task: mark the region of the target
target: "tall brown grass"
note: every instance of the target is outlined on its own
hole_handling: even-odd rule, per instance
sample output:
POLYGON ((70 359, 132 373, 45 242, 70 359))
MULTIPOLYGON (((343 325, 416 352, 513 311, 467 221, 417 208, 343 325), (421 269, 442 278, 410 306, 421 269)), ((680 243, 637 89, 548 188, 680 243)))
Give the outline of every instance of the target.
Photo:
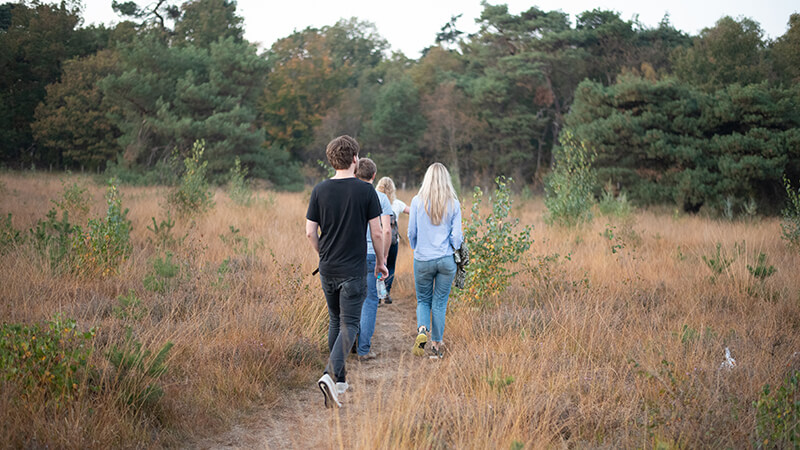
MULTIPOLYGON (((751 445, 755 438, 755 402, 765 384, 779 384, 790 369, 800 369, 800 276, 800 257, 781 242, 778 219, 726 222, 700 217, 641 211, 628 220, 599 217, 589 226, 568 231, 544 225, 542 201, 516 199, 514 211, 524 224, 533 224, 535 244, 519 265, 511 287, 483 307, 451 301, 445 337, 449 352, 444 361, 413 371, 403 355, 398 361, 398 376, 381 384, 382 396, 363 401, 358 413, 343 410, 341 438, 347 448, 509 448, 565 446, 588 447, 738 447, 751 445), (713 281, 702 256, 713 256, 716 243, 738 259, 713 281), (747 271, 761 251, 778 271, 761 283, 747 271), (738 363, 733 369, 720 369, 726 346, 738 363)), ((317 260, 303 236, 307 195, 259 191, 253 207, 237 206, 217 191, 215 208, 206 216, 177 223, 173 234, 187 238, 173 251, 185 269, 165 294, 145 290, 142 282, 160 252, 148 240, 151 217, 164 218, 165 188, 123 188, 123 206, 130 208, 134 251, 116 276, 97 280, 54 275, 29 243, 12 248, 0 261, 0 321, 19 323, 43 322, 58 312, 78 320, 82 328, 99 327, 92 363, 112 382, 116 374, 104 354, 123 338, 125 323, 112 313, 118 296, 134 290, 147 314, 132 326, 137 339, 154 350, 167 341, 175 342, 162 383, 166 393, 154 409, 135 409, 120 400, 126 387, 109 381, 101 392, 85 392, 64 408, 21 398, 6 384, 0 397, 0 433, 8 437, 5 446, 105 447, 162 446, 223 431, 261 405, 278 405, 280 390, 311 385, 324 364, 327 314, 317 281, 309 275, 317 260), (240 255, 218 236, 228 234, 232 225, 255 251, 240 255)), ((0 213, 12 212, 15 228, 27 229, 46 213, 61 188, 58 176, 3 174, 0 213)), ((413 299, 410 251, 398 262, 399 294, 413 299)), ((102 188, 85 179, 95 200, 90 215, 103 215, 102 188)), ((401 191, 398 196, 408 202, 414 193, 401 191)))

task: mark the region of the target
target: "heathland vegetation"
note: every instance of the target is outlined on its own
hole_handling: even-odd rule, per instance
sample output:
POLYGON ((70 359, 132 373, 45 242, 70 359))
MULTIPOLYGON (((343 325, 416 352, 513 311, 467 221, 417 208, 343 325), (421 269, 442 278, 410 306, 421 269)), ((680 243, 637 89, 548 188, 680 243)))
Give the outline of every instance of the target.
MULTIPOLYGON (((448 313, 448 357, 432 366, 408 359, 404 350, 386 352, 402 375, 357 387, 344 413, 301 409, 312 430, 331 434, 338 445, 368 448, 693 447, 792 447, 800 443, 800 277, 800 14, 791 15, 786 34, 768 41, 752 19, 724 17, 695 37, 672 28, 667 17, 654 29, 603 10, 585 11, 572 22, 565 13, 532 8, 514 16, 503 6, 485 4, 477 35, 460 33, 454 16, 417 60, 391 53, 373 25, 354 19, 292 33, 261 53, 245 39, 234 1, 197 0, 180 3, 160 0, 147 6, 113 2, 124 21, 111 28, 81 25, 79 2, 0 4, 0 390, 0 446, 88 448, 170 446, 212 436, 246 422, 263 408, 287 411, 286 394, 310 389, 325 360, 326 307, 312 271, 318 264, 302 233, 310 186, 327 175, 323 147, 331 137, 349 133, 401 188, 398 197, 410 201, 424 168, 434 159, 448 164, 462 197, 465 236, 473 253, 465 290, 455 292, 448 313)), ((404 246, 398 266, 398 312, 414 302, 410 252, 404 246)), ((296 434, 290 444, 302 446, 311 431, 296 434)))
MULTIPOLYGON (((6 173, 0 176, 0 209, 14 213, 2 222, 0 249, 1 385, 0 426, 6 446, 101 447, 176 445, 222 432, 261 408, 304 408, 289 424, 310 422, 358 448, 397 447, 521 448, 560 445, 628 447, 639 446, 682 447, 792 446, 797 442, 800 303, 799 253, 780 229, 796 236, 797 212, 791 220, 765 217, 717 220, 663 208, 636 211, 618 199, 604 199, 580 226, 562 227, 552 219, 540 199, 509 195, 503 187, 465 199, 465 229, 476 250, 467 288, 453 297, 448 324, 449 357, 423 366, 403 351, 413 340, 413 320, 394 346, 402 350, 382 354, 396 370, 376 384, 360 384, 343 412, 349 425, 340 429, 322 407, 313 383, 324 363, 326 308, 312 271, 318 261, 303 240, 303 221, 308 194, 249 189, 248 202, 236 201, 238 189, 107 186, 88 177, 6 173), (172 213, 177 197, 205 204, 193 214, 172 213), (314 391, 313 400, 300 405, 281 403, 294 390, 314 391)), ((409 248, 403 247, 398 267, 397 304, 412 318, 413 288, 409 248)), ((291 443, 328 442, 309 430, 293 435, 291 443)), ((271 422, 256 429, 261 435, 286 424, 271 422)), ((355 365, 353 377, 369 376, 355 365)))

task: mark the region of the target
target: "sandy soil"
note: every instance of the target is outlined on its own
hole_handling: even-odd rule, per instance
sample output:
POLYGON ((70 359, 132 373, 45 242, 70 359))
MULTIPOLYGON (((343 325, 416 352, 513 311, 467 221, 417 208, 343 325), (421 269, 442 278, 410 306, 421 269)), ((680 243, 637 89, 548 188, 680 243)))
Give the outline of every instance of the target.
POLYGON ((197 443, 190 444, 192 448, 226 449, 243 448, 272 448, 276 449, 293 448, 330 448, 349 447, 348 430, 343 424, 349 423, 348 416, 362 414, 366 404, 381 396, 388 396, 394 391, 387 383, 400 382, 419 365, 435 363, 427 358, 414 358, 410 352, 415 336, 415 299, 411 298, 398 298, 390 305, 381 305, 378 310, 375 333, 372 342, 372 346, 377 355, 376 359, 359 363, 353 354, 347 360, 349 390, 341 399, 344 405, 342 409, 325 409, 322 394, 314 381, 306 388, 289 391, 277 406, 257 412, 244 423, 236 425, 228 433, 197 443))

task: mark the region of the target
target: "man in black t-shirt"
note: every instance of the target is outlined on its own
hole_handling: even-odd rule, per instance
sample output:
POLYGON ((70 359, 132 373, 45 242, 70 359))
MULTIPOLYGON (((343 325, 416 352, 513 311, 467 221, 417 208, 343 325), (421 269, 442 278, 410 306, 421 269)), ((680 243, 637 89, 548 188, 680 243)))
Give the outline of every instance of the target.
MULTIPOLYGON (((335 176, 318 184, 312 191, 307 212, 306 234, 313 247, 319 254, 319 269, 322 288, 326 298, 329 314, 328 343, 330 354, 326 369, 318 384, 324 396, 326 407, 342 406, 337 396, 347 390, 345 360, 351 350, 358 333, 362 306, 366 293, 366 232, 369 223, 373 242, 382 243, 380 220, 381 209, 377 195, 372 185, 355 178, 355 168, 358 160, 359 144, 350 136, 340 136, 329 143, 326 150, 326 156, 336 172, 335 176)), ((375 275, 389 276, 384 263, 383 245, 375 245, 377 261, 375 275)))

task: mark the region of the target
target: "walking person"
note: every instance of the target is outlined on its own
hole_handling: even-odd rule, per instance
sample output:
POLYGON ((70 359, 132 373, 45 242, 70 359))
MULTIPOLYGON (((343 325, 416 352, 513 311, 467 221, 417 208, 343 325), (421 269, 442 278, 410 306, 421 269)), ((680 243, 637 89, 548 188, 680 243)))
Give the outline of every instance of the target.
MULTIPOLYGON (((373 270, 378 260, 378 255, 386 255, 389 249, 391 237, 391 217, 393 213, 389 199, 384 193, 374 190, 379 200, 381 208, 379 229, 375 230, 371 221, 367 235, 366 267, 367 289, 361 312, 360 329, 357 342, 357 358, 362 361, 374 359, 376 355, 371 349, 371 339, 374 333, 377 311, 380 299, 378 297, 376 288, 378 271, 373 270), (377 230, 381 233, 382 241, 374 241, 370 238, 377 230), (376 252, 380 246, 381 253, 376 252)), ((360 158, 355 172, 358 179, 368 183, 371 189, 377 172, 377 168, 374 162, 369 158, 360 158)), ((387 272, 381 279, 385 280, 391 275, 387 272)), ((384 266, 387 260, 383 259, 384 266)))
POLYGON ((389 271, 389 276, 386 282, 387 296, 383 303, 390 304, 394 301, 391 296, 391 290, 394 280, 395 270, 399 244, 399 218, 402 213, 409 214, 410 208, 403 202, 396 197, 396 189, 393 180, 389 177, 382 177, 377 183, 376 190, 385 194, 390 200, 393 213, 391 221, 391 244, 389 248, 387 259, 387 268, 389 271))
POLYGON ((327 159, 336 171, 335 176, 316 185, 312 191, 307 211, 306 234, 313 248, 319 255, 319 270, 322 289, 326 299, 329 315, 328 345, 330 354, 325 370, 318 384, 324 396, 325 407, 341 407, 340 397, 347 389, 345 360, 350 352, 359 329, 362 305, 366 294, 366 236, 368 224, 372 230, 371 238, 376 244, 376 262, 373 275, 388 276, 380 224, 381 207, 376 193, 372 186, 357 179, 355 173, 359 150, 358 142, 348 136, 340 136, 329 143, 326 149, 327 159))
POLYGON ((417 335, 412 351, 414 355, 423 356, 428 338, 427 333, 430 331, 431 349, 431 358, 442 358, 444 354, 443 336, 445 325, 445 315, 450 292, 457 268, 453 255, 455 249, 460 248, 463 241, 461 208, 447 168, 442 163, 433 163, 426 171, 421 188, 411 202, 408 232, 409 243, 414 252, 414 277, 417 302, 417 335))

